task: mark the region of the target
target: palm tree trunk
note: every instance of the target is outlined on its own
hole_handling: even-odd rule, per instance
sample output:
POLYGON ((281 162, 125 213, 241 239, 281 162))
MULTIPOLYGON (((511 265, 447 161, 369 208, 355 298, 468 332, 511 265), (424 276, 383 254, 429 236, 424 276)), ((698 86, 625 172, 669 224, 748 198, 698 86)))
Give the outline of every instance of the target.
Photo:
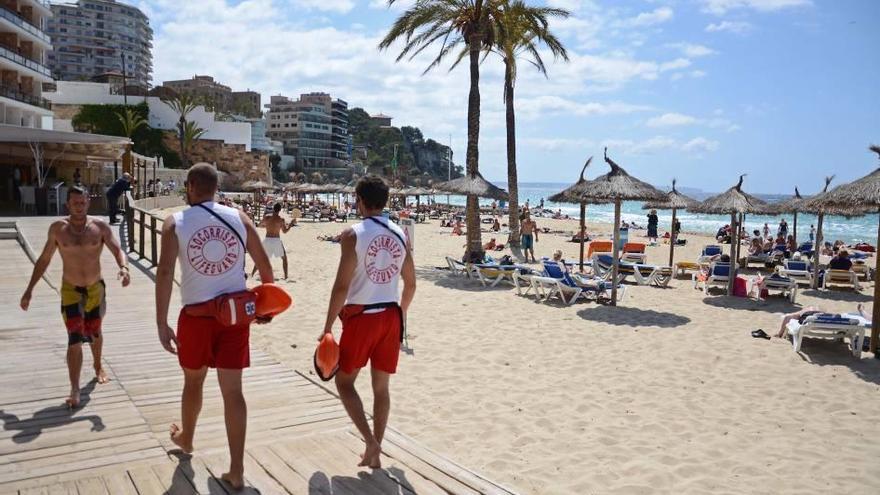
POLYGON ((586 203, 582 202, 580 204, 580 220, 579 224, 580 228, 579 233, 580 238, 579 241, 579 269, 582 273, 584 269, 584 254, 585 230, 585 223, 586 203))
POLYGON ((737 261, 736 254, 736 244, 738 241, 739 226, 737 225, 738 215, 737 213, 732 213, 731 218, 731 235, 730 240, 731 244, 730 253, 731 258, 729 271, 728 292, 728 296, 732 296, 734 291, 734 286, 736 274, 737 261))
POLYGON ((510 234, 507 242, 512 246, 520 246, 520 238, 517 167, 516 160, 516 142, 514 96, 514 87, 512 77, 512 68, 508 59, 505 68, 504 95, 506 110, 507 153, 509 205, 509 222, 510 234))
MULTIPOLYGON (((472 34, 469 41, 470 75, 470 89, 468 103, 466 165, 468 174, 474 174, 479 171, 478 160, 478 150, 480 119, 479 66, 482 33, 472 34)), ((466 204, 467 245, 466 260, 478 257, 482 258, 483 252, 481 238, 478 197, 468 194, 466 204)))
POLYGON ((185 135, 186 121, 182 115, 181 116, 178 123, 178 127, 179 141, 181 153, 181 160, 184 168, 188 168, 189 165, 187 160, 187 156, 185 144, 185 135))

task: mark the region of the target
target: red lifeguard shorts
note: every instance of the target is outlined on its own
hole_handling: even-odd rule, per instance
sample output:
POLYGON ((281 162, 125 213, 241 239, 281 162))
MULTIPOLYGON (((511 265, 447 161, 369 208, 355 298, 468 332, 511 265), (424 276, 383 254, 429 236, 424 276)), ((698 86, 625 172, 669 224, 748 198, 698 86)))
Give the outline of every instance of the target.
POLYGON ((196 317, 187 315, 182 309, 178 319, 177 335, 178 345, 178 357, 181 367, 188 369, 199 369, 206 366, 214 368, 233 369, 241 369, 249 367, 250 363, 249 346, 249 324, 242 324, 229 327, 224 327, 211 317, 196 317))
POLYGON ((354 306, 346 306, 340 315, 343 325, 343 329, 339 344, 340 350, 339 369, 345 373, 352 373, 356 370, 365 367, 368 361, 374 369, 392 374, 396 372, 400 349, 400 343, 402 327, 401 314, 397 307, 388 307, 376 312, 362 313, 362 307, 354 306))

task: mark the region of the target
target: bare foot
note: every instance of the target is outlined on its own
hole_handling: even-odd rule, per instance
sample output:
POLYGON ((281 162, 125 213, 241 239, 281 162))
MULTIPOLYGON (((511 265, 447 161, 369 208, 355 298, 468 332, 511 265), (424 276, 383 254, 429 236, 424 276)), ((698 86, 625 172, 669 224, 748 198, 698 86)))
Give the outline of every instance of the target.
POLYGON ((244 487, 244 483, 243 474, 238 473, 234 474, 230 472, 221 474, 221 479, 229 484, 236 490, 240 490, 244 487))
POLYGON ((357 465, 377 469, 381 468, 381 445, 375 442, 371 444, 368 444, 364 453, 361 462, 357 465))
POLYGON ((103 368, 104 367, 99 367, 97 368, 96 369, 96 379, 98 384, 105 384, 109 382, 110 380, 109 376, 106 373, 103 368))
POLYGON ((69 409, 74 409, 79 407, 80 403, 80 392, 79 388, 72 388, 69 397, 65 401, 65 402, 69 409))
POLYGON ((185 443, 181 437, 183 433, 182 429, 176 424, 172 424, 170 427, 170 438, 172 442, 180 448, 183 452, 187 454, 191 454, 194 450, 193 446, 191 442, 185 443))

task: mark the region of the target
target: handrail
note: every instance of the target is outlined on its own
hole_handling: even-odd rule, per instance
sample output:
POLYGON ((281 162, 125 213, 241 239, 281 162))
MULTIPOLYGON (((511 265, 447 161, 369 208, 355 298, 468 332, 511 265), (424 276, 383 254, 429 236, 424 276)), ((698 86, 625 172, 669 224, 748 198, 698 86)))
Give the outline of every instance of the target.
POLYGON ((0 56, 13 61, 38 72, 48 77, 51 77, 51 71, 44 65, 36 61, 15 53, 4 47, 0 46, 0 56))
POLYGON ((50 101, 44 98, 22 92, 11 87, 0 84, 0 95, 9 98, 36 106, 51 110, 52 106, 50 101))
POLYGON ((46 42, 51 44, 51 38, 38 26, 21 17, 18 13, 4 6, 0 6, 0 16, 12 22, 23 29, 46 42))
POLYGON ((137 253, 140 259, 146 259, 153 266, 157 266, 158 262, 159 243, 158 239, 161 234, 161 225, 165 219, 136 205, 130 191, 125 191, 125 206, 126 244, 128 251, 137 253), (146 251, 146 241, 147 231, 149 231, 150 241, 149 252, 146 251))

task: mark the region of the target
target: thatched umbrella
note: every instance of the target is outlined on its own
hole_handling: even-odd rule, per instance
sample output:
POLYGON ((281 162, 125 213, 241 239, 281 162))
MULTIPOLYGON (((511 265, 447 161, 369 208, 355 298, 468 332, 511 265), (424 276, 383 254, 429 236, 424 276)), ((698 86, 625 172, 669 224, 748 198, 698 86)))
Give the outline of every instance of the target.
POLYGON ((742 185, 745 174, 739 176, 738 184, 723 193, 709 198, 688 209, 692 212, 708 214, 731 214, 731 267, 727 294, 732 296, 738 258, 739 234, 744 215, 750 213, 763 213, 768 211, 767 203, 742 191, 742 185))
POLYGON ((275 187, 274 185, 264 181, 260 180, 255 181, 251 180, 243 183, 241 187, 247 191, 260 191, 270 189, 274 189, 275 187))
MULTIPOLYGON (((873 172, 862 178, 850 183, 839 186, 830 191, 818 195, 805 203, 805 208, 809 211, 821 214, 831 214, 851 217, 871 213, 880 212, 880 168, 876 168, 873 172)), ((880 273, 880 252, 876 252, 875 257, 875 268, 874 301, 872 317, 871 350, 876 356, 880 337, 880 284, 876 279, 876 274, 880 273)), ((869 149, 880 154, 880 148, 873 144, 869 149)), ((816 252, 821 238, 821 230, 818 230, 816 252)), ((878 224, 878 245, 880 245, 880 224, 878 224)), ((818 253, 814 264, 818 266, 818 253)), ((814 285, 818 278, 814 276, 814 285)))
POLYGON ((643 209, 649 210, 652 209, 672 209, 672 217, 670 235, 670 242, 669 265, 672 268, 674 259, 674 251, 677 239, 677 232, 675 227, 676 221, 676 214, 678 209, 687 209, 696 206, 699 202, 696 200, 680 193, 676 189, 676 179, 672 179, 672 189, 663 200, 654 202, 648 202, 643 205, 643 209))
POLYGON ((582 197, 585 191, 584 186, 587 182, 584 176, 585 171, 594 157, 590 156, 583 166, 578 181, 569 187, 560 192, 548 197, 549 201, 559 203, 572 203, 580 205, 579 257, 580 265, 580 270, 583 271, 584 259, 585 224, 586 202, 582 197))
POLYGON ((788 213, 793 214, 793 233, 796 244, 797 242, 797 223, 798 213, 803 211, 802 206, 804 202, 807 198, 803 198, 799 192, 797 185, 795 188, 795 195, 790 199, 777 203, 771 205, 772 212, 781 214, 788 213))
MULTIPOLYGON (((433 184, 436 190, 458 195, 463 195, 473 199, 475 204, 477 198, 487 198, 506 201, 508 197, 507 192, 485 180, 479 172, 473 172, 449 181, 433 184)), ((479 254, 483 253, 479 220, 479 207, 474 210, 468 209, 467 222, 467 259, 476 258, 475 253, 479 254)))
POLYGON ((801 201, 800 205, 801 211, 813 213, 817 215, 817 229, 815 243, 813 247, 813 276, 812 289, 818 289, 818 276, 820 256, 820 250, 823 240, 823 230, 824 216, 827 214, 837 214, 838 208, 816 201, 823 195, 827 193, 831 182, 835 177, 834 175, 825 177, 825 186, 820 194, 801 201))
POLYGON ((629 200, 661 200, 664 196, 663 192, 646 183, 631 176, 621 167, 607 156, 607 147, 604 158, 611 168, 611 171, 593 180, 582 183, 584 191, 581 197, 586 203, 599 204, 613 202, 615 206, 614 215, 612 288, 611 304, 616 306, 617 282, 619 267, 619 241, 620 231, 621 202, 629 200))

